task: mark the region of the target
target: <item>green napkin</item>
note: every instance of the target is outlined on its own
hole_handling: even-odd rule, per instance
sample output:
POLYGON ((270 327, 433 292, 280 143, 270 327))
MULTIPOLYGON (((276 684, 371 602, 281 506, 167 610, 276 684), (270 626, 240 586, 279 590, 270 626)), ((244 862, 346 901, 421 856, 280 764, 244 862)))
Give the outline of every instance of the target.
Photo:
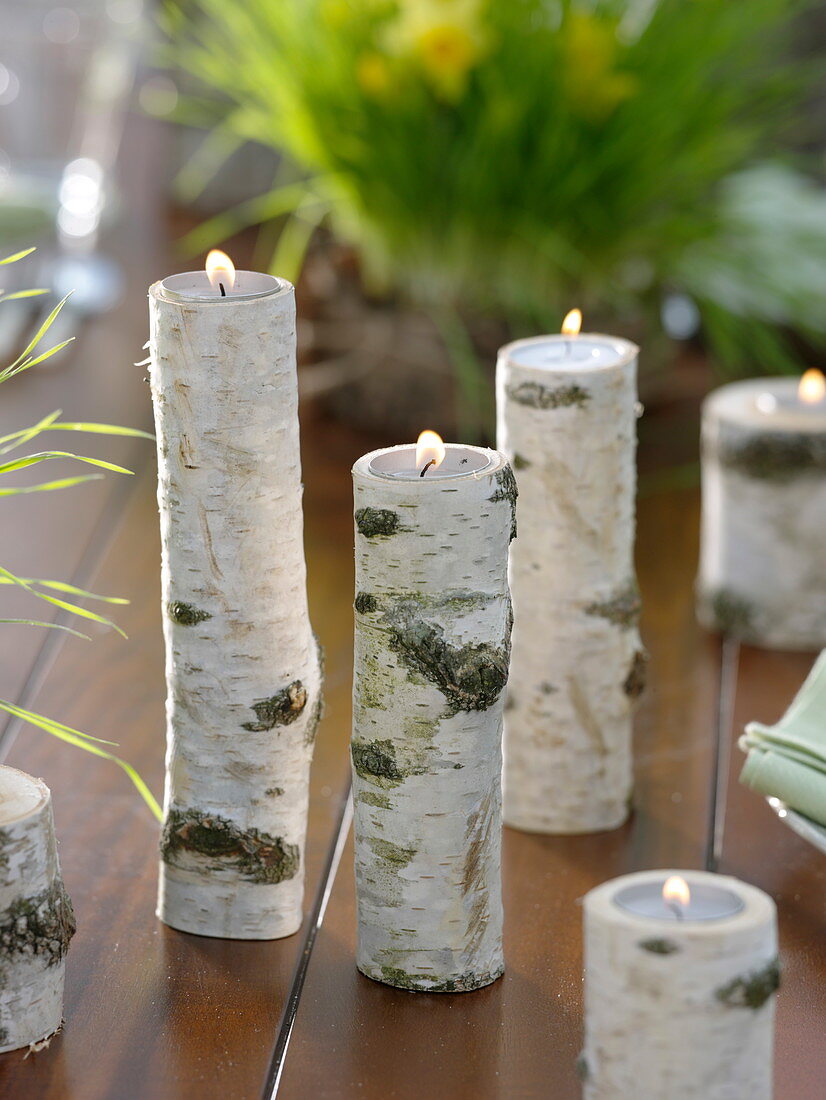
POLYGON ((826 649, 815 663, 809 675, 782 719, 774 727, 755 722, 749 723, 739 745, 748 755, 739 780, 760 794, 777 798, 814 821, 826 827, 826 649))

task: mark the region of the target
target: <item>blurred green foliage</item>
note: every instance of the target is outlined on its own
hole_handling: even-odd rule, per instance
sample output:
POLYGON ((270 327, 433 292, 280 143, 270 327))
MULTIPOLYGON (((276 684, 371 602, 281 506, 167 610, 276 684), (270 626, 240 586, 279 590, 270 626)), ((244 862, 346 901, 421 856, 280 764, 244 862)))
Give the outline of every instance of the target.
POLYGON ((170 0, 165 25, 176 62, 204 83, 204 102, 216 111, 216 125, 195 165, 183 175, 184 192, 199 184, 236 141, 257 140, 282 152, 288 160, 272 191, 202 226, 188 242, 197 249, 212 244, 241 225, 286 217, 272 267, 294 278, 313 228, 324 221, 359 250, 368 287, 406 293, 419 305, 495 311, 515 328, 555 328, 571 304, 583 307, 588 328, 611 327, 655 341, 663 293, 681 289, 698 303, 709 342, 722 368, 753 373, 797 368, 788 335, 791 329, 818 340, 826 326, 826 314, 813 306, 826 292, 826 225, 823 195, 803 177, 789 150, 801 141, 802 106, 817 58, 794 62, 790 41, 806 0, 444 0, 170 0))

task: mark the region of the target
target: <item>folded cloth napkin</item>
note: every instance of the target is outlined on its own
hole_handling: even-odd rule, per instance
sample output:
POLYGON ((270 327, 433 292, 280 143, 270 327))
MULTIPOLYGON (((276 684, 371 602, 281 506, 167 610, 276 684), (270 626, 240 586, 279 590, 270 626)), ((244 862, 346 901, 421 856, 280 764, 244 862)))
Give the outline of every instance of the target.
POLYGON ((740 777, 741 782, 763 795, 776 797, 793 809, 826 827, 826 649, 820 655, 803 685, 781 720, 775 726, 766 726, 758 722, 749 723, 739 745, 748 755, 740 777))

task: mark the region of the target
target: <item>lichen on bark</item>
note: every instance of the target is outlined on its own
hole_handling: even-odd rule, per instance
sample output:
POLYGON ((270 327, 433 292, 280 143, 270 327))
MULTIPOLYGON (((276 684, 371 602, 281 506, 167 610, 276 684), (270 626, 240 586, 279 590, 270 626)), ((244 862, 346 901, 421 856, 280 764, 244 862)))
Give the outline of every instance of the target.
POLYGON ((299 869, 299 847, 255 828, 243 830, 233 822, 219 815, 195 810, 183 810, 171 809, 167 816, 160 844, 162 860, 174 866, 180 866, 180 856, 184 853, 205 857, 236 869, 242 877, 256 883, 272 885, 294 877, 299 869))
POLYGON ((258 721, 242 723, 242 728, 251 732, 261 732, 269 730, 278 725, 289 725, 300 717, 307 703, 307 692, 301 680, 296 680, 270 697, 250 704, 258 721))
POLYGON ((748 637, 753 630, 755 614, 754 608, 748 600, 728 588, 718 588, 704 594, 701 598, 708 610, 711 622, 722 634, 730 634, 741 637, 748 637))
POLYGON ((763 1006, 780 985, 780 968, 778 959, 774 959, 759 970, 743 977, 734 979, 716 991, 715 995, 718 1001, 730 1007, 745 1007, 756 1011, 763 1006))
POLYGON ((628 674, 623 684, 623 692, 631 699, 637 699, 644 693, 647 681, 647 669, 649 658, 648 653, 644 650, 637 650, 634 654, 628 674))
POLYGON ((370 805, 376 808, 387 809, 391 809, 392 805, 389 799, 385 796, 369 790, 362 790, 357 797, 357 801, 370 805))
POLYGON ((198 608, 192 604, 181 601, 169 601, 166 606, 168 616, 174 624, 185 626, 192 626, 213 618, 210 613, 198 608))
POLYGON ((826 473, 826 438, 822 433, 792 432, 765 432, 741 438, 722 438, 717 447, 718 459, 721 465, 753 479, 781 483, 786 483, 802 475, 815 476, 826 473))
POLYGON ((350 747, 354 769, 359 776, 369 780, 390 781, 393 785, 402 780, 403 775, 396 758, 396 751, 393 742, 389 740, 360 741, 355 739, 350 747))
POLYGON ((384 618, 388 628, 390 648, 411 671, 418 673, 437 686, 447 700, 449 714, 486 710, 495 703, 507 683, 510 649, 509 632, 500 648, 484 643, 471 643, 458 647, 446 642, 442 626, 424 621, 416 616, 414 607, 405 603, 398 606, 384 618))
POLYGON ((367 837, 368 842, 374 854, 385 863, 396 869, 401 869, 407 866, 416 854, 415 849, 404 848, 381 838, 367 837))
POLYGON ((517 536, 516 505, 518 494, 516 479, 510 466, 506 465, 495 473, 494 477, 497 487, 495 491, 488 499, 492 502, 508 501, 511 507, 511 525, 510 540, 513 541, 517 536))
POLYGON ((639 589, 635 579, 631 579, 621 590, 607 600, 593 602, 584 608, 586 615, 601 617, 624 630, 634 629, 638 624, 641 611, 641 599, 639 589))
POLYGON ((566 407, 583 407, 590 399, 590 392, 577 384, 563 385, 551 388, 535 382, 523 382, 516 385, 509 385, 506 392, 509 399, 521 405, 540 410, 556 409, 566 407))
POLYGON ((377 610, 379 605, 377 597, 375 595, 365 592, 358 592, 355 598, 354 605, 355 611, 360 614, 365 614, 373 612, 377 610))
POLYGON ((643 950, 652 954, 666 956, 679 952, 680 948, 674 941, 664 938, 652 938, 640 942, 639 947, 643 950))
POLYGON ((512 461, 512 465, 515 470, 521 470, 529 468, 532 464, 529 460, 519 453, 514 453, 512 461))
POLYGON ((363 507, 355 511, 355 521, 358 532, 366 538, 387 537, 394 535, 401 529, 401 520, 399 514, 391 510, 363 507))
POLYGON ((16 898, 0 916, 0 955, 7 957, 20 954, 45 957, 47 967, 55 965, 65 956, 70 941, 76 930, 76 923, 71 901, 61 879, 57 878, 49 887, 33 896, 16 898))

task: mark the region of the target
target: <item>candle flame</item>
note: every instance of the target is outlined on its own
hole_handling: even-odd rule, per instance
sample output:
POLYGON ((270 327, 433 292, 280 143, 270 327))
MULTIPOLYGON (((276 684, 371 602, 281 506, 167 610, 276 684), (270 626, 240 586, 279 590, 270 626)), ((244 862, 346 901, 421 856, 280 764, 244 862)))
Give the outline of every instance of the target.
POLYGON ((216 289, 220 282, 227 291, 233 288, 236 274, 234 265, 230 258, 221 250, 213 249, 208 253, 205 264, 206 272, 211 286, 216 289))
POLYGON ((579 334, 582 324, 582 314, 580 310, 575 308, 568 312, 562 324, 561 332, 566 335, 575 335, 579 334))
POLYGON ((445 458, 446 448, 440 436, 431 430, 425 430, 418 437, 416 448, 416 468, 420 471, 429 464, 434 468, 438 467, 445 458))
POLYGON ((676 904, 684 908, 688 906, 690 902, 690 889, 685 879, 680 876, 669 876, 665 882, 662 891, 663 900, 668 904, 676 904))
POLYGON ((798 392, 799 399, 806 404, 815 404, 821 402, 826 396, 826 378, 822 372, 813 368, 806 371, 802 376, 800 380, 798 392))

